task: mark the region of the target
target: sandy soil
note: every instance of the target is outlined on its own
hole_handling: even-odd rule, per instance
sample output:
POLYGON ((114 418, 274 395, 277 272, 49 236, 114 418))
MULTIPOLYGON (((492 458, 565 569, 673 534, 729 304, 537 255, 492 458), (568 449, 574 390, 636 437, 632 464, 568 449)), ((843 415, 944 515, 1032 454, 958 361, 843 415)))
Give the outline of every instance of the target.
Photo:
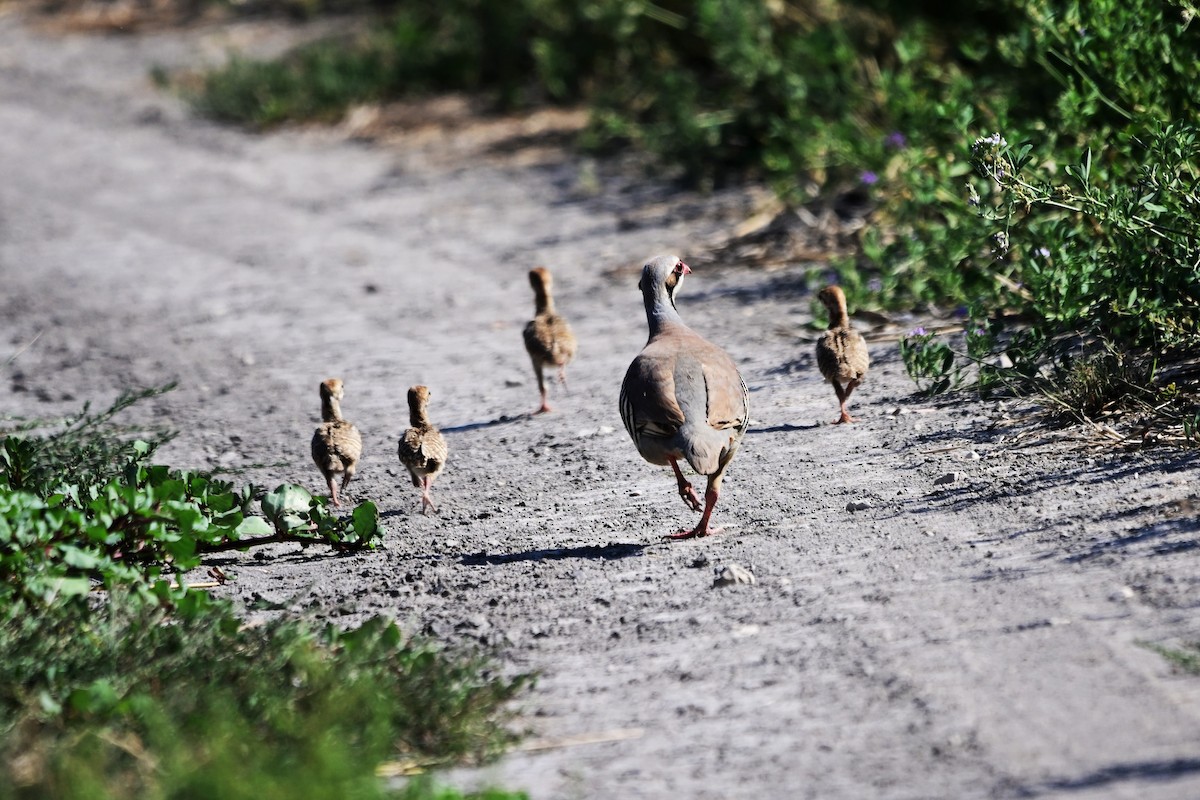
POLYGON ((506 671, 540 671, 538 689, 524 699, 522 722, 550 746, 446 778, 528 789, 534 798, 1010 798, 1200 798, 1200 680, 1179 674, 1142 644, 1200 640, 1196 457, 1176 451, 1122 452, 1036 427, 1016 407, 965 400, 932 404, 913 399, 893 342, 873 343, 871 380, 854 399, 859 424, 834 427, 835 399, 813 366, 809 301, 799 265, 770 272, 707 266, 710 246, 753 211, 753 191, 698 197, 548 148, 516 150, 440 133, 369 146, 334 131, 252 136, 199 121, 149 83, 147 70, 218 59, 228 46, 268 40, 253 26, 128 37, 53 36, 31 30, 13 13, 0 16, 0 351, 4 359, 0 413, 42 417, 109 400, 126 386, 181 382, 138 412, 181 431, 161 455, 174 466, 245 468, 248 481, 320 486, 307 444, 318 418, 317 382, 332 375, 346 380, 345 414, 363 429, 366 455, 350 496, 376 500, 387 520, 385 549, 342 557, 288 547, 212 560, 233 578, 222 592, 247 602, 259 598, 351 625, 374 613, 395 616, 407 629, 493 648, 506 671), (751 390, 753 426, 729 472, 715 521, 725 532, 701 541, 664 543, 659 536, 693 522, 667 471, 641 462, 621 426, 616 404, 620 378, 646 336, 634 270, 648 255, 677 252, 697 267, 680 294, 683 318, 734 356, 751 390), (556 413, 529 418, 538 398, 519 332, 533 309, 525 272, 538 263, 555 271, 559 304, 582 340, 568 395, 555 391, 556 413), (435 490, 442 514, 424 518, 394 456, 407 387, 430 385, 433 415, 450 440, 451 464, 435 490), (754 572, 756 584, 715 588, 713 570, 734 562, 754 572), (566 746, 581 735, 608 741, 566 746))

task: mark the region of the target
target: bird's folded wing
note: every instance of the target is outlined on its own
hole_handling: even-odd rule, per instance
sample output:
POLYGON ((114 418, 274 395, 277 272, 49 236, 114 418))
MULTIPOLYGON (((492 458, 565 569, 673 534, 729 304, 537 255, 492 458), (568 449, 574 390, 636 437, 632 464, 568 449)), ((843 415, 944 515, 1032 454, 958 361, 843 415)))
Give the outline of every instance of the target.
POLYGON ((630 366, 622 386, 621 401, 622 416, 630 433, 636 437, 644 435, 659 437, 673 436, 684 423, 684 415, 676 396, 675 378, 672 368, 673 360, 642 353, 630 366))

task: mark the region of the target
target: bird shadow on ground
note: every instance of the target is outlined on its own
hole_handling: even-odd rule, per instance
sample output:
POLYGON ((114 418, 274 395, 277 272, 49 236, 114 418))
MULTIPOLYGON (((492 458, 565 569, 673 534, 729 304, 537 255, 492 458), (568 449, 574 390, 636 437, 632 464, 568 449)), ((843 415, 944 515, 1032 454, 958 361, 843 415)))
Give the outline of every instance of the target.
POLYGON ((618 543, 601 546, 593 545, 576 547, 539 549, 516 553, 500 554, 475 554, 465 555, 459 560, 463 565, 476 566, 494 565, 521 562, 574 559, 589 559, 612 560, 640 555, 647 545, 630 543, 618 543))
POLYGON ((1200 758, 1183 758, 1165 761, 1152 761, 1111 765, 1079 777, 1055 779, 1035 786, 1023 787, 1027 793, 1020 796, 1038 796, 1044 794, 1058 795, 1063 792, 1081 792, 1118 783, 1135 781, 1144 782, 1147 793, 1155 785, 1161 785, 1200 771, 1200 758))
POLYGON ((774 425, 767 427, 751 427, 746 431, 747 435, 752 434, 785 433, 819 429, 823 425, 817 421, 816 423, 802 424, 798 425, 794 424, 786 423, 774 425))
POLYGON ((513 416, 503 415, 495 419, 486 421, 466 423, 454 426, 441 428, 442 433, 458 433, 478 430, 524 421, 531 419, 535 416, 531 413, 526 413, 513 416))

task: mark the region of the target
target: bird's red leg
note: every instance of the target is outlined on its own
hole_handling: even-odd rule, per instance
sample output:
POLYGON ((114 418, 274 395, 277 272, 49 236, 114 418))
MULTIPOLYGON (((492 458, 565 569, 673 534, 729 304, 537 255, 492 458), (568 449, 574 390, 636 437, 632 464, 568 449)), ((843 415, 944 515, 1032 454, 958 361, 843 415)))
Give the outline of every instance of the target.
POLYGON ((558 372, 558 378, 559 382, 563 388, 564 393, 569 393, 566 376, 565 369, 565 365, 559 367, 558 372))
POLYGON ((669 462, 673 470, 677 480, 679 493, 687 505, 695 511, 701 510, 702 506, 700 501, 691 483, 687 481, 679 467, 676 458, 668 458, 669 462))
POLYGON ((337 486, 332 476, 330 476, 327 480, 328 487, 330 492, 332 505, 336 508, 340 508, 341 506, 338 496, 337 486))
POLYGON ((709 521, 719 495, 717 487, 710 484, 705 494, 705 505, 701 520, 695 528, 690 531, 682 530, 664 538, 675 539, 682 539, 704 537, 713 532, 709 528, 709 521))

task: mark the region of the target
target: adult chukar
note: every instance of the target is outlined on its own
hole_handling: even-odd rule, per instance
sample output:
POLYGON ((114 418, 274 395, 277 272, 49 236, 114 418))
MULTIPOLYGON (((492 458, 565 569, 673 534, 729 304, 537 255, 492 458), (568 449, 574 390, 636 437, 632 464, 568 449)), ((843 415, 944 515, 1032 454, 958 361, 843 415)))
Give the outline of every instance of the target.
POLYGON ((547 400, 547 392, 543 372, 546 367, 557 367, 560 384, 566 385, 565 368, 576 352, 576 340, 566 320, 555 312, 551 290, 552 280, 550 272, 542 266, 530 270, 529 279, 535 294, 535 317, 524 327, 524 341, 533 365, 541 398, 541 406, 535 413, 544 413, 552 410, 547 400))
POLYGON ((408 389, 408 400, 411 427, 406 430, 398 443, 398 457, 402 464, 409 470, 414 486, 422 489, 422 514, 431 509, 437 512, 430 495, 432 483, 445 466, 448 454, 448 449, 444 436, 429 420, 427 407, 430 394, 427 387, 419 385, 408 389))
POLYGON ((685 459, 696 472, 708 477, 701 522, 692 531, 682 530, 668 538, 687 538, 709 535, 709 521, 718 497, 724 472, 733 457, 749 424, 748 391, 731 357, 683 324, 674 302, 682 278, 692 270, 676 256, 658 256, 644 266, 640 283, 649 327, 649 340, 625 374, 620 396, 621 417, 640 454, 652 464, 672 466, 680 495, 693 510, 702 510, 698 496, 679 468, 678 459, 685 459))
POLYGON ((847 403, 852 393, 865 377, 869 366, 869 356, 865 341, 861 335, 850 326, 844 291, 835 285, 821 290, 817 297, 827 308, 829 315, 829 327, 816 344, 817 365, 825 379, 832 384, 840 404, 840 416, 833 424, 854 422, 847 410, 847 403))
POLYGON ((335 477, 338 473, 342 474, 341 487, 344 492, 354 474, 362 451, 362 441, 360 433, 354 425, 341 417, 340 402, 344 393, 342 379, 332 378, 320 383, 322 422, 313 435, 311 446, 312 456, 327 483, 333 507, 341 507, 335 477))

